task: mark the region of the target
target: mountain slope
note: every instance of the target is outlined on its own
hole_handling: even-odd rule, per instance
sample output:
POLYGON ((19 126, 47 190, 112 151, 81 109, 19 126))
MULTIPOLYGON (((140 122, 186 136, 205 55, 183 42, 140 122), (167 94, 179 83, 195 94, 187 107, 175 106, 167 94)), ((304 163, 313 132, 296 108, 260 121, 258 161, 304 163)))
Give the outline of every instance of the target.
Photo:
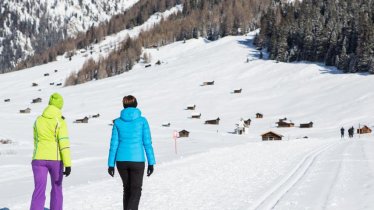
MULTIPOLYGON (((72 141, 73 173, 65 182, 66 206, 70 209, 120 209, 121 185, 119 179, 107 181, 106 162, 112 120, 118 116, 121 108, 121 100, 124 95, 133 94, 138 98, 140 108, 150 122, 157 162, 155 174, 145 181, 142 206, 147 209, 247 209, 263 202, 274 203, 265 196, 282 188, 294 170, 312 167, 310 172, 318 172, 318 167, 329 168, 325 165, 314 165, 322 162, 335 163, 338 157, 344 165, 365 176, 365 180, 373 179, 373 167, 370 155, 365 148, 372 148, 372 136, 361 136, 362 140, 346 142, 340 149, 339 128, 366 124, 372 127, 373 115, 374 93, 365 91, 372 88, 372 76, 365 74, 342 74, 334 68, 327 68, 322 65, 310 63, 280 63, 257 59, 258 52, 252 45, 253 33, 249 36, 226 37, 212 43, 204 39, 192 39, 185 43, 179 42, 158 49, 146 49, 152 56, 152 66, 147 68, 142 64, 137 64, 132 71, 110 78, 70 87, 50 86, 51 82, 63 81, 70 73, 81 66, 85 58, 80 54, 71 62, 60 56, 57 61, 21 72, 15 72, 0 76, 0 99, 11 98, 11 103, 0 102, 0 117, 1 137, 13 140, 14 144, 0 146, 0 169, 6 173, 0 173, 0 206, 12 209, 26 209, 34 186, 29 162, 33 146, 31 128, 34 120, 42 111, 50 94, 58 90, 65 98, 66 104, 63 111, 67 121, 72 141), (276 128, 274 123, 285 116, 297 124, 313 121, 315 126, 311 129, 289 128, 276 128), (253 118, 248 135, 239 136, 232 133, 240 118, 253 118), (272 129, 285 136, 283 142, 261 142, 260 134, 272 129), (191 132, 189 138, 178 140, 178 154, 174 153, 173 130, 187 129, 191 132), (189 119, 192 113, 183 109, 190 104, 197 104, 197 112, 202 112, 202 119, 189 119), (74 124, 73 120, 98 113, 102 116, 97 119, 90 119, 88 124, 74 124), (204 125, 204 120, 221 118, 220 125, 204 125), (31 114, 21 115, 18 111, 27 107, 32 108, 31 114), (42 104, 30 104, 31 100, 38 97, 44 99, 42 104), (200 86, 203 82, 215 80, 215 86, 200 86), (264 119, 253 119, 256 112, 264 113, 264 119), (322 155, 319 160, 316 152, 323 150, 332 155, 322 155), (165 128, 160 125, 165 122, 171 122, 171 128, 165 128), (242 94, 232 94, 233 89, 243 89, 242 94), (355 161, 364 165, 351 168, 355 161), (361 147, 367 155, 358 156, 361 147), (32 82, 38 83, 39 87, 31 87, 32 82), (44 77, 43 73, 50 73, 50 77, 44 77), (161 65, 153 65, 160 59, 161 65), (321 162, 312 161, 314 156, 321 162), (305 135, 310 138, 302 140, 305 135), (367 173, 361 173, 364 168, 367 173)), ((356 189, 351 194, 348 187, 326 200, 334 201, 354 193, 371 193, 370 181, 367 188, 356 189)), ((284 209, 295 197, 287 198, 295 192, 291 190, 279 209, 284 209)), ((368 209, 372 208, 370 200, 365 199, 368 209)), ((345 182, 345 176, 338 183, 344 184, 357 182, 345 182)), ((297 176, 291 176, 291 183, 298 180, 297 176)), ((341 185, 332 188, 335 193, 341 185)), ((98 56, 100 52, 94 52, 93 56, 98 56)), ((324 176, 323 170, 318 176, 324 176)), ((300 196, 300 201, 307 197, 300 196)))
POLYGON ((79 32, 84 32, 90 28, 110 19, 114 15, 123 12, 139 1, 137 0, 100 0, 96 1, 86 0, 56 0, 52 1, 46 0, 37 1, 23 0, 2 0, 0 7, 0 69, 3 70, 13 68, 18 61, 25 59, 28 55, 32 55, 35 51, 42 50, 56 42, 60 41, 69 37, 73 37, 79 32))

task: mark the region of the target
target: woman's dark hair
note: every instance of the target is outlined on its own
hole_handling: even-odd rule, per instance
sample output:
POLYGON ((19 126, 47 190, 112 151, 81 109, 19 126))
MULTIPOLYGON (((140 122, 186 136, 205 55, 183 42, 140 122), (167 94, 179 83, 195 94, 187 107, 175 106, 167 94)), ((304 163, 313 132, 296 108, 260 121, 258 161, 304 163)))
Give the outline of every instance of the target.
POLYGON ((137 106, 137 100, 134 96, 130 95, 126 96, 123 99, 123 107, 126 108, 131 107, 136 108, 137 106))

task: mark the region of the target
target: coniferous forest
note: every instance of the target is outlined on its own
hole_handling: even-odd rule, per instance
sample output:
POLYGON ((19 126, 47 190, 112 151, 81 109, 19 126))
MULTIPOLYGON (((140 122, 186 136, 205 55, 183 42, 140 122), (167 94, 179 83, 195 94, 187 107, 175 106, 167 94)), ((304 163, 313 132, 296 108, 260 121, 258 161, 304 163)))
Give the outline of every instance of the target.
POLYGON ((334 66, 346 73, 365 72, 374 73, 374 0, 341 0, 337 1, 323 0, 305 0, 301 2, 297 1, 293 4, 274 3, 263 16, 261 20, 261 31, 255 41, 258 47, 262 47, 267 49, 272 59, 284 62, 303 61, 322 62, 329 66, 334 66))
MULTIPOLYGON (((107 36, 142 24, 155 12, 162 12, 179 4, 183 4, 183 11, 173 15, 162 21, 151 30, 142 32, 137 38, 125 40, 117 46, 115 51, 111 52, 107 57, 103 57, 98 60, 88 60, 79 72, 70 76, 66 81, 66 85, 73 85, 96 79, 104 78, 119 74, 132 69, 133 65, 141 59, 143 47, 158 47, 178 41, 202 37, 212 41, 228 35, 242 35, 257 28, 261 29, 255 40, 255 44, 260 48, 269 52, 270 59, 286 62, 303 61, 320 62, 330 66, 335 66, 345 72, 367 72, 374 73, 374 0, 359 0, 355 1, 347 0, 334 1, 324 0, 311 0, 295 1, 291 3, 281 0, 141 0, 129 10, 114 16, 110 20, 91 27, 85 32, 80 33, 73 37, 59 36, 54 36, 54 41, 49 40, 47 44, 38 44, 34 54, 29 56, 11 68, 10 63, 12 54, 4 54, 2 59, 9 58, 4 72, 22 69, 54 61, 58 55, 69 54, 75 50, 83 48, 88 49, 91 44, 98 43, 107 36)), ((49 30, 48 34, 55 33, 49 30)), ((19 51, 18 57, 22 57, 19 51)))

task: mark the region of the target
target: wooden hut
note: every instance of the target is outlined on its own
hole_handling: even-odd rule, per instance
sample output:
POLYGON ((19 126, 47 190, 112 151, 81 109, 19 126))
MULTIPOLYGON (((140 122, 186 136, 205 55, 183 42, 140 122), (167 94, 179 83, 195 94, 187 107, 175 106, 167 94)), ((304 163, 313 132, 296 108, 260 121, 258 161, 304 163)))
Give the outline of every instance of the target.
POLYGON ((50 73, 45 73, 44 75, 45 77, 50 75, 48 74, 50 73))
POLYGON ((290 122, 292 121, 287 121, 287 118, 283 118, 285 119, 278 119, 280 120, 276 123, 277 125, 277 127, 281 127, 285 128, 283 127, 289 127, 287 128, 292 127, 294 127, 294 123, 290 122))
POLYGON ((24 114, 32 112, 31 111, 31 109, 30 108, 26 108, 28 109, 20 110, 20 113, 24 114))
POLYGON ((12 140, 8 139, 0 139, 0 144, 12 144, 12 140))
POLYGON ((56 86, 62 86, 62 83, 57 83, 56 86))
POLYGON ((193 113, 191 116, 191 118, 198 119, 200 119, 201 115, 201 113, 193 113))
POLYGON ((192 105, 188 105, 186 109, 187 110, 195 110, 196 109, 196 105, 194 104, 192 105))
POLYGON ((247 119, 249 120, 245 120, 244 123, 246 127, 249 127, 251 123, 251 119, 247 119))
POLYGON ((161 65, 161 61, 159 60, 154 64, 157 65, 161 65))
POLYGON ((216 118, 218 119, 210 120, 205 121, 204 125, 205 124, 214 125, 218 125, 219 124, 220 118, 216 118))
POLYGON ((40 98, 35 98, 37 99, 33 99, 32 102, 33 103, 41 103, 42 101, 42 99, 40 98))
POLYGON ((52 82, 51 81, 50 85, 54 85, 56 83, 52 82))
POLYGON ((147 64, 146 66, 145 64, 145 68, 147 68, 151 67, 151 64, 147 64))
POLYGON ((207 86, 214 85, 215 81, 209 81, 207 82, 202 82, 204 83, 200 86, 207 86))
POLYGON ((283 136, 283 135, 278 134, 272 131, 268 131, 270 132, 267 132, 261 135, 262 136, 262 140, 265 141, 280 140, 282 140, 283 136))
POLYGON ((78 119, 73 123, 88 123, 88 119, 90 118, 86 117, 82 119, 78 119))
POLYGON ((56 73, 59 71, 56 69, 53 71, 56 73))
POLYGON ((300 124, 300 128, 312 128, 313 126, 313 122, 309 122, 309 123, 300 124))
POLYGON ((35 87, 39 85, 36 83, 32 83, 32 87, 35 87))
POLYGON ((162 127, 170 127, 171 125, 171 123, 169 122, 166 123, 166 122, 162 124, 162 127))
POLYGON ((357 133, 360 134, 367 134, 372 132, 372 131, 368 126, 364 125, 364 126, 358 129, 357 128, 357 133))
POLYGON ((256 118, 259 119, 263 118, 263 114, 259 113, 256 113, 256 118))
POLYGON ((100 116, 99 112, 98 114, 92 116, 92 118, 99 118, 100 116))
POLYGON ((235 94, 240 94, 242 91, 242 87, 241 89, 237 89, 232 92, 235 94))
POLYGON ((189 137, 189 134, 190 132, 186 130, 181 130, 183 131, 179 131, 178 134, 179 134, 178 138, 189 137))
POLYGON ((10 102, 10 99, 5 99, 4 102, 10 102))

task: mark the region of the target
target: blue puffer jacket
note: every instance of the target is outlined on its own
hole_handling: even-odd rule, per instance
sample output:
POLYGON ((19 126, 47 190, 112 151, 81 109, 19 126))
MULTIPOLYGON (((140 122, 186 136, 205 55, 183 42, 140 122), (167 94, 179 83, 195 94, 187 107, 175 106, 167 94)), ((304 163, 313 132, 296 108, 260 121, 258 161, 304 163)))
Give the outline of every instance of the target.
POLYGON ((155 159, 152 145, 150 129, 147 120, 141 116, 141 111, 136 108, 126 108, 121 111, 121 116, 115 120, 113 125, 111 141, 108 162, 108 167, 114 167, 116 161, 124 161, 141 162, 145 162, 144 149, 147 157, 148 165, 155 165, 155 159))

